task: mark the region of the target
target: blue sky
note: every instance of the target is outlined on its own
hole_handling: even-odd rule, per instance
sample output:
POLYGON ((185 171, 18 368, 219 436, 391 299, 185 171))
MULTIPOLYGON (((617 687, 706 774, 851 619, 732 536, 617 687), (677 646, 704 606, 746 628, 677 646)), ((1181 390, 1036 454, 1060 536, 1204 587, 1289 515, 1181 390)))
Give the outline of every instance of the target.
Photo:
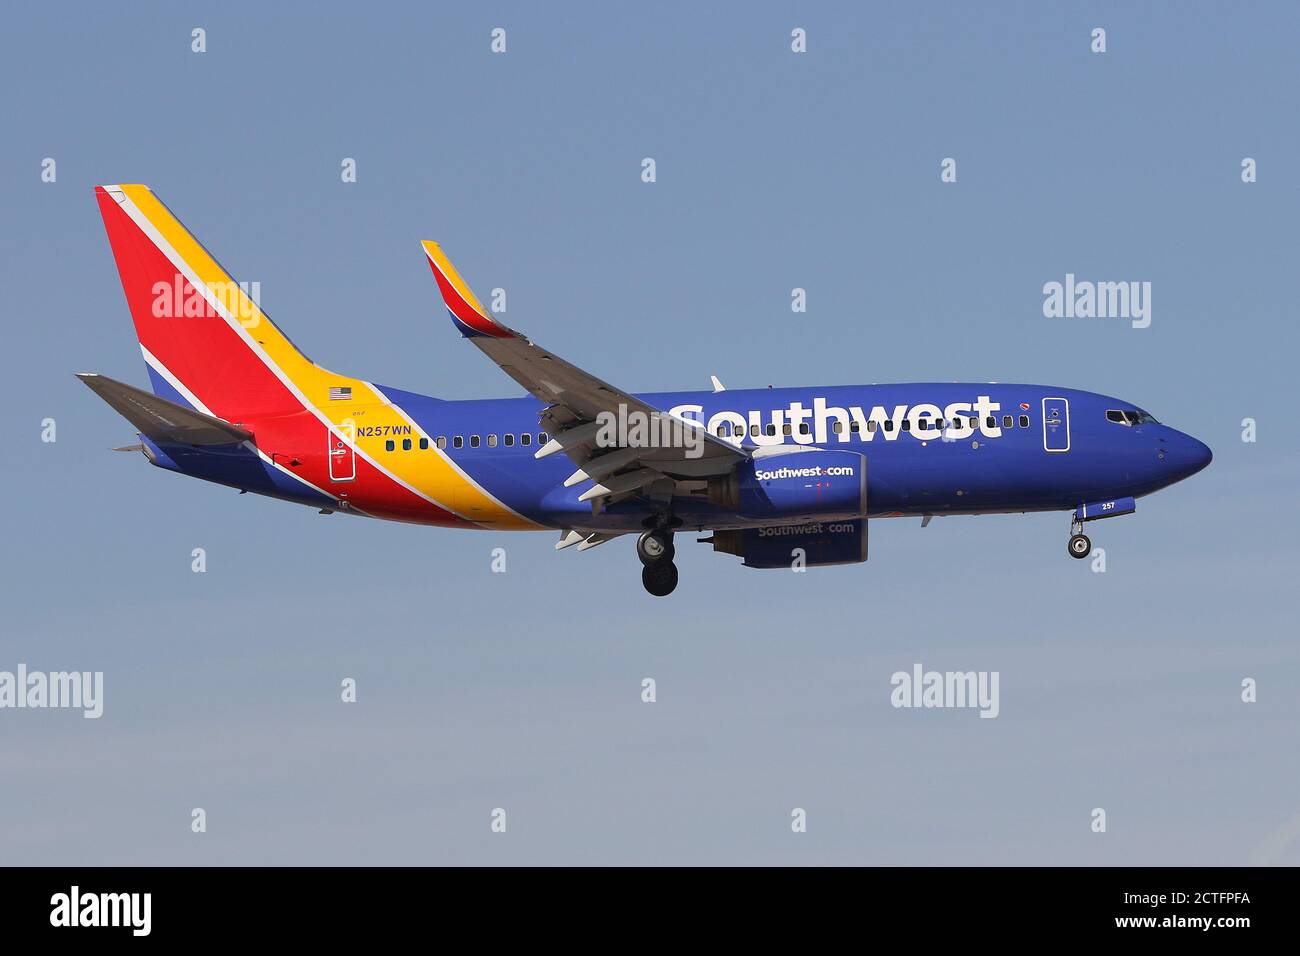
POLYGON ((8 498, 0 668, 104 670, 105 714, 0 710, 0 861, 11 863, 945 863, 1218 864, 1300 861, 1295 622, 1297 432, 1293 404, 1300 138, 1292 114, 1300 9, 1291 4, 755 4, 738 7, 493 4, 477 7, 154 4, 117 11, 92 3, 10 9, 0 41, 6 135, 0 153, 0 276, 7 293, 3 467, 8 498), (560 355, 629 390, 786 385, 943 380, 1046 382, 1126 397, 1214 448, 1210 469, 1089 530, 1108 556, 1104 575, 1065 555, 1065 515, 873 522, 869 563, 797 574, 751 571, 686 540, 678 548, 683 583, 669 601, 645 597, 630 543, 554 555, 552 535, 473 534, 349 520, 185 480, 106 449, 134 440, 129 427, 71 376, 83 369, 147 383, 91 188, 102 182, 147 182, 239 279, 260 281, 266 310, 321 365, 443 398, 510 397, 519 389, 451 329, 418 243, 438 239, 477 290, 508 289, 508 321, 560 355), (892 709, 889 675, 918 661, 930 669, 1000 671, 1001 715, 892 709), (1043 318, 1043 283, 1078 277, 1152 282, 1153 324, 1043 318), (790 313, 791 288, 807 288, 808 313, 790 313), (339 702, 342 678, 357 679, 358 703, 339 702), (1258 679, 1258 703, 1240 702, 1242 678, 1258 679), (208 833, 190 833, 191 808, 207 810, 208 833), (790 832, 791 808, 807 809, 808 833, 790 832), (1089 52, 1092 28, 1107 29, 1107 53, 1089 52), (957 183, 939 182, 942 158, 957 159, 957 183), (807 29, 808 53, 790 52, 792 28, 807 29), (490 573, 494 547, 507 548, 508 573, 490 573), (507 30, 507 53, 489 52, 492 28, 507 30), (507 833, 488 831, 494 807, 507 809, 507 833), (1258 183, 1241 183, 1242 158, 1258 161, 1258 183), (340 182, 342 158, 357 159, 358 182, 340 182), (1107 809, 1107 833, 1090 832, 1092 808, 1107 809), (658 702, 640 702, 642 678, 657 680, 658 702), (207 53, 190 52, 192 28, 207 30, 207 53), (192 548, 207 550, 207 573, 190 572, 192 548), (57 420, 57 443, 40 442, 42 419, 57 420), (645 156, 657 160, 657 183, 640 182, 645 156), (1245 417, 1258 420, 1258 442, 1240 441, 1245 417), (43 158, 57 160, 57 182, 41 182, 43 158))

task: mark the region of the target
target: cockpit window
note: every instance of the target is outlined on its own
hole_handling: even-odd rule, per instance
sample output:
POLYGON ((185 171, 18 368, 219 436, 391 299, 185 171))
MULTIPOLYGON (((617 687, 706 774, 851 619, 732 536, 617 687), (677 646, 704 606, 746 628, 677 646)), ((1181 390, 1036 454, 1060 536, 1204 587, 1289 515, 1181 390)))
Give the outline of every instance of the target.
POLYGON ((1129 426, 1144 424, 1158 424, 1157 420, 1147 412, 1140 410, 1113 410, 1106 410, 1106 417, 1108 421, 1129 426))

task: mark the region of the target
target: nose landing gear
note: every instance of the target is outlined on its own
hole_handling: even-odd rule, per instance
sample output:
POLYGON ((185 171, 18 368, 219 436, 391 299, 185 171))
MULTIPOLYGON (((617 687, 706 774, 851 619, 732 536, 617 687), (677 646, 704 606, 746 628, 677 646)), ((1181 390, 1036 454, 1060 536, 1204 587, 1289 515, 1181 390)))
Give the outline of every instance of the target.
POLYGON ((1085 559, 1091 554, 1092 548, 1091 542, 1088 536, 1082 533, 1082 521, 1074 520, 1071 525, 1071 536, 1068 542, 1067 549, 1069 554, 1076 559, 1085 559))
POLYGON ((675 554, 671 529, 653 529, 645 532, 637 539, 637 554, 644 566, 642 573, 643 585, 648 593, 654 596, 666 596, 672 593, 678 582, 678 572, 672 560, 675 554))

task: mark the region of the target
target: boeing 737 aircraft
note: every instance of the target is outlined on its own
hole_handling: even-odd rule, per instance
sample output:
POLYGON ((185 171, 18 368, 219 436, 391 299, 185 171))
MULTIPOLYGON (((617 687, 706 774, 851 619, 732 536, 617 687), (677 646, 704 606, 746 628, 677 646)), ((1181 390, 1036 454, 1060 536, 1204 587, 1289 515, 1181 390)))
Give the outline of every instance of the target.
POLYGON ((445 401, 331 372, 309 360, 259 309, 255 290, 238 285, 146 186, 109 184, 95 191, 152 385, 150 392, 94 373, 78 376, 137 429, 142 453, 156 466, 208 481, 334 512, 454 528, 560 531, 557 549, 586 550, 620 536, 635 534, 645 590, 662 597, 675 589, 674 532, 712 532, 701 540, 757 569, 865 562, 869 519, 1047 511, 1072 511, 1068 554, 1081 559, 1092 553, 1083 523, 1134 512, 1135 500, 1196 473, 1211 461, 1211 449, 1125 400, 1067 388, 1003 384, 915 384, 723 390, 633 395, 585 372, 493 319, 434 242, 423 248, 454 326, 529 394, 515 399, 445 401))

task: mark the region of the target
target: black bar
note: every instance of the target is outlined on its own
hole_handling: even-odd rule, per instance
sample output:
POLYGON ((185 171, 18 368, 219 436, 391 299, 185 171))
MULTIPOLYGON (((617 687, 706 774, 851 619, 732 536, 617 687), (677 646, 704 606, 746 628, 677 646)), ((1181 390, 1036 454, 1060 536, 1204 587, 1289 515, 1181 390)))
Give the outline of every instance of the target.
POLYGON ((1180 944, 1199 938, 1228 944, 1261 930, 1272 935, 1294 926, 1295 870, 1214 868, 683 869, 549 870, 513 869, 135 868, 1 868, 0 921, 6 941, 56 942, 74 935, 78 944, 146 940, 203 943, 284 940, 333 944, 407 938, 449 944, 469 932, 469 945, 515 937, 536 947, 561 939, 671 941, 681 932, 725 933, 739 938, 807 940, 845 931, 863 943, 901 933, 921 946, 948 939, 970 942, 1050 938, 1129 938, 1180 944), (118 926, 52 925, 71 922, 73 886, 79 902, 77 921, 117 916, 118 926), (99 894, 149 894, 146 936, 143 896, 104 898, 99 894))

